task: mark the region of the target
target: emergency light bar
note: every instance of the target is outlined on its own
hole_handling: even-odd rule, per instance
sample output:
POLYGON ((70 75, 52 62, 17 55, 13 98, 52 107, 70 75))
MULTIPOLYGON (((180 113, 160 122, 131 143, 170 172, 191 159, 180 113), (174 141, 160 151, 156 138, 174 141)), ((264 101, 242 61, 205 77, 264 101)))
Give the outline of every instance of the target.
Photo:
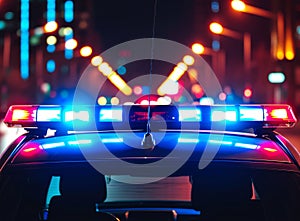
MULTIPOLYGON (((38 128, 62 130, 88 130, 95 129, 90 125, 96 125, 96 130, 121 129, 131 129, 145 129, 147 124, 148 116, 148 107, 139 105, 125 105, 117 106, 113 105, 101 106, 69 106, 47 105, 15 105, 10 107, 5 117, 4 122, 9 127, 13 127, 17 126, 27 128, 38 128)), ((226 125, 226 129, 231 128, 237 130, 243 128, 285 128, 294 126, 297 120, 290 106, 288 105, 262 104, 264 105, 211 105, 185 106, 163 105, 150 105, 150 112, 151 124, 156 124, 156 129, 161 126, 163 120, 166 124, 168 129, 181 129, 181 125, 189 125, 194 129, 197 124, 199 129, 210 129, 213 125, 215 129, 217 125, 226 125)))

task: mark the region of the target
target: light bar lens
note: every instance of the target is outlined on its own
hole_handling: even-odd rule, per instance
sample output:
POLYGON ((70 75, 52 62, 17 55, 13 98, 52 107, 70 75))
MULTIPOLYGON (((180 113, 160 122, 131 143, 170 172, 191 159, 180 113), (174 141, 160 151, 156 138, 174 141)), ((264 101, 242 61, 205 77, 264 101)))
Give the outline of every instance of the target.
MULTIPOLYGON (((8 126, 12 127, 16 125, 28 128, 38 128, 40 127, 52 129, 65 129, 69 130, 73 126, 72 122, 79 122, 75 130, 87 130, 94 121, 98 128, 116 129, 110 125, 115 121, 118 126, 129 125, 125 123, 129 121, 131 126, 136 129, 143 129, 147 122, 148 116, 148 108, 139 105, 127 106, 129 105, 119 106, 77 106, 73 107, 67 106, 44 105, 38 106, 20 105, 10 107, 5 117, 4 121, 8 126)), ((186 122, 187 126, 196 123, 200 123, 200 128, 205 126, 209 129, 211 124, 219 124, 227 122, 226 127, 241 128, 267 128, 290 127, 294 126, 297 120, 290 106, 288 105, 278 105, 271 104, 267 105, 214 105, 184 106, 163 105, 151 106, 150 112, 151 116, 151 120, 158 123, 163 120, 172 128, 177 129, 181 122, 186 122)))
POLYGON ((122 107, 115 107, 113 108, 101 109, 99 115, 99 122, 122 122, 122 107))
POLYGON ((231 121, 229 122, 237 121, 237 111, 235 107, 229 107, 223 106, 225 107, 212 107, 211 116, 211 121, 215 122, 218 121, 231 121))
POLYGON ((255 107, 257 106, 249 107, 242 106, 239 108, 240 112, 240 120, 243 121, 263 121, 264 117, 264 115, 263 108, 261 107, 255 107))
POLYGON ((60 122, 61 120, 61 107, 39 107, 37 113, 37 122, 60 122))
POLYGON ((36 112, 37 108, 33 107, 26 107, 24 108, 13 108, 12 113, 12 121, 20 122, 25 121, 31 122, 36 120, 36 112))
POLYGON ((201 112, 199 108, 193 107, 180 107, 178 108, 179 116, 179 121, 194 122, 200 122, 201 120, 201 112))
POLYGON ((81 121, 85 122, 89 122, 90 118, 90 114, 89 111, 85 110, 79 111, 75 111, 69 110, 71 111, 66 111, 64 117, 65 122, 81 121))

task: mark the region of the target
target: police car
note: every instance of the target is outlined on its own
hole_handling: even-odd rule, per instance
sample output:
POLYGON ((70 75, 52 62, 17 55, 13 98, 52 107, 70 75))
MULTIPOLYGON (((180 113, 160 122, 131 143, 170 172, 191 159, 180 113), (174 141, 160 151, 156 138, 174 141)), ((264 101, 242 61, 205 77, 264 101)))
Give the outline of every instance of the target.
POLYGON ((10 107, 4 119, 5 124, 9 127, 22 127, 28 131, 12 142, 2 154, 0 161, 0 221, 28 220, 161 220, 300 220, 300 173, 299 169, 300 155, 294 146, 284 137, 276 132, 276 128, 290 128, 296 124, 296 119, 291 107, 287 105, 262 105, 142 105, 98 106, 80 105, 76 106, 40 105, 18 105, 10 107))

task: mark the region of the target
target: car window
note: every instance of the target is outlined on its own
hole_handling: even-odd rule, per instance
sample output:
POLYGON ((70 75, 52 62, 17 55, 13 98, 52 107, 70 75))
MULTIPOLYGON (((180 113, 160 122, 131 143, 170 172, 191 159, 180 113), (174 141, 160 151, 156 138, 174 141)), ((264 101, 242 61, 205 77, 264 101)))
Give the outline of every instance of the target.
MULTIPOLYGON (((130 205, 134 207, 140 207, 142 202, 166 202, 165 207, 179 207, 199 210, 203 216, 210 216, 212 208, 215 214, 226 216, 231 216, 238 211, 238 216, 244 216, 243 211, 247 213, 252 210, 254 215, 260 217, 266 215, 274 218, 275 214, 283 220, 289 220, 288 217, 292 218, 299 214, 299 204, 297 203, 300 196, 300 176, 298 173, 286 172, 275 172, 271 170, 259 170, 239 169, 231 167, 227 167, 223 165, 222 167, 210 167, 202 171, 195 172, 189 176, 179 175, 145 185, 136 185, 119 183, 113 179, 114 177, 107 176, 101 182, 105 182, 105 188, 102 184, 94 186, 101 191, 97 203, 99 211, 106 208, 105 204, 115 202, 119 207, 124 209, 130 205), (107 191, 107 194, 102 195, 103 191, 107 191), (126 202, 132 202, 126 206, 126 202)), ((88 174, 91 169, 81 164, 74 167, 62 167, 62 170, 47 167, 41 168, 8 168, 1 178, 0 195, 0 208, 1 216, 8 220, 20 220, 20 216, 24 220, 46 219, 48 214, 49 204, 54 199, 66 194, 74 194, 75 198, 86 199, 95 195, 91 189, 78 189, 78 183, 85 183, 79 175, 77 182, 68 180, 69 189, 65 189, 61 192, 59 185, 62 177, 69 173, 77 177, 78 171, 86 171, 88 174)))

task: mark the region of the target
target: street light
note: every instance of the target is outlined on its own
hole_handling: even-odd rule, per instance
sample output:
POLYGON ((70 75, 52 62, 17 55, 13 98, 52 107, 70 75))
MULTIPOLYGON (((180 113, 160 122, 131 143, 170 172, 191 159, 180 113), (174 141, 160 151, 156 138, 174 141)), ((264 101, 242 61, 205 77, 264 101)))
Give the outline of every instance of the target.
MULTIPOLYGON (((223 80, 225 73, 225 52, 221 50, 217 51, 216 51, 211 48, 203 46, 201 43, 197 42, 196 42, 192 44, 191 48, 194 53, 200 55, 206 55, 211 56, 212 60, 212 67, 215 72, 218 73, 219 76, 218 76, 221 81, 223 80)), ((195 69, 192 69, 187 73, 192 74, 194 73, 196 75, 197 73, 195 69)))
POLYGON ((234 0, 232 1, 231 2, 231 6, 234 10, 238 11, 252 14, 257 15, 264 17, 273 19, 275 15, 271 12, 263 9, 252 6, 249 5, 244 3, 243 1, 239 0, 234 0))
POLYGON ((286 33, 284 33, 284 18, 282 12, 275 13, 259 8, 246 4, 240 0, 231 0, 231 6, 234 10, 251 14, 266 18, 273 20, 276 25, 277 33, 273 30, 271 34, 271 41, 272 51, 273 57, 279 60, 283 60, 285 56, 289 60, 293 60, 295 55, 294 50, 291 23, 291 18, 289 14, 287 15, 286 20, 286 33))
POLYGON ((211 55, 213 56, 215 52, 216 51, 214 51, 210 48, 204 46, 200 43, 196 43, 198 42, 194 43, 191 47, 192 51, 196 54, 201 55, 211 55))
POLYGON ((232 38, 241 40, 243 41, 244 49, 244 63, 246 70, 249 70, 251 61, 251 37, 249 33, 246 33, 242 34, 238 32, 228 29, 224 27, 219 23, 215 22, 212 22, 209 26, 211 32, 215 34, 227 36, 232 38))

